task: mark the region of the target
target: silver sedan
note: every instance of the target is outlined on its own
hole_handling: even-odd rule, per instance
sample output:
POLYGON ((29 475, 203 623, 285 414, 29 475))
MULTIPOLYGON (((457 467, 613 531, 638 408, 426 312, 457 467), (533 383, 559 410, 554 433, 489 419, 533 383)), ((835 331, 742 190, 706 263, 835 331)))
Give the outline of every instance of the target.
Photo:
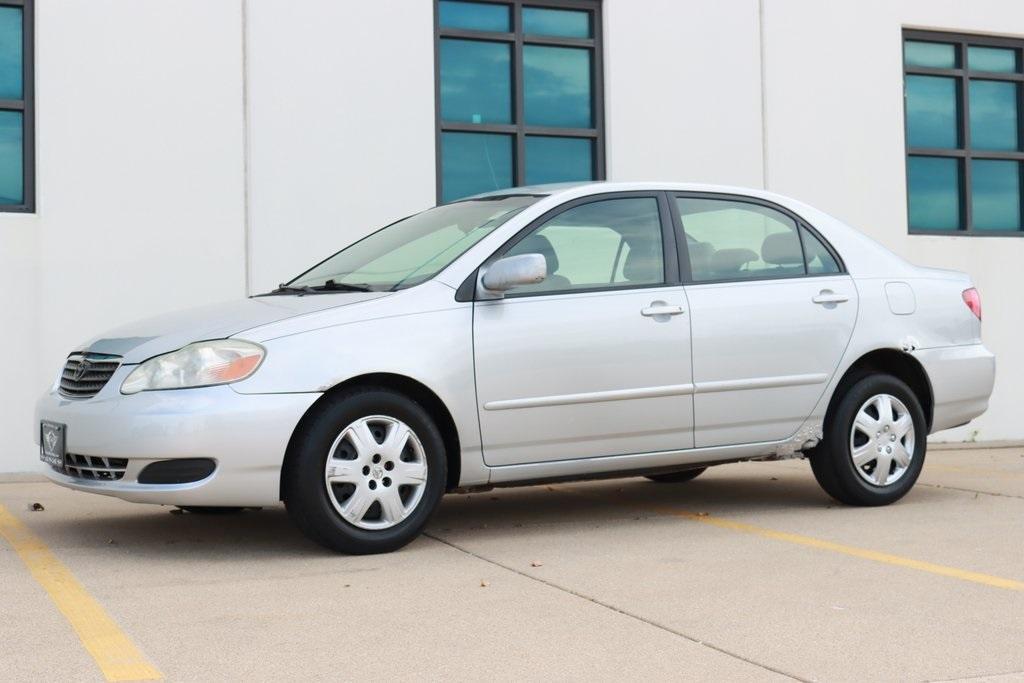
POLYGON ((76 347, 37 406, 37 435, 47 475, 61 485, 132 501, 176 505, 198 513, 284 502, 297 525, 316 541, 343 552, 366 553, 398 549, 420 533, 445 492, 589 477, 644 475, 656 482, 686 482, 717 463, 806 457, 825 492, 846 504, 881 505, 898 500, 913 486, 924 464, 927 434, 966 423, 985 411, 994 380, 994 358, 980 341, 981 301, 966 274, 913 266, 855 230, 808 205, 763 191, 684 184, 590 183, 506 190, 429 209, 380 229, 267 294, 146 320, 99 336, 76 347))

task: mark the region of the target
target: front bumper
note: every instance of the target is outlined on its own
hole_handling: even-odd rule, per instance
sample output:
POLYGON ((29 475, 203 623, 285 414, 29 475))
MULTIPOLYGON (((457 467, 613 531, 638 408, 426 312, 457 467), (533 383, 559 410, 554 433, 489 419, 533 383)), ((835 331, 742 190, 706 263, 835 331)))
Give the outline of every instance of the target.
POLYGON ((128 396, 120 395, 119 386, 133 366, 120 368, 95 398, 69 400, 53 390, 42 397, 36 404, 36 443, 40 438, 38 426, 41 419, 66 424, 65 450, 74 455, 128 459, 124 477, 115 481, 100 481, 67 476, 40 462, 46 475, 54 482, 73 489, 114 496, 128 501, 179 505, 262 506, 275 504, 279 499, 280 472, 287 444, 299 420, 321 393, 240 394, 228 386, 148 392, 128 396), (162 459, 211 458, 217 464, 212 474, 199 481, 182 484, 140 484, 137 475, 148 464, 162 459))
POLYGON ((931 383, 934 401, 932 432, 963 425, 982 414, 986 410, 994 386, 995 372, 995 356, 982 344, 969 345, 915 350, 913 354, 922 364, 931 383))

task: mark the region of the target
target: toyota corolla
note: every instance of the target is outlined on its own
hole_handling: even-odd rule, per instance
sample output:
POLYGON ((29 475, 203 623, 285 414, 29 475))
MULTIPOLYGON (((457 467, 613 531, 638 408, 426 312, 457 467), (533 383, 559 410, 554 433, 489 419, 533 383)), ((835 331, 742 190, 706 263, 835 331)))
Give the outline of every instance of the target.
POLYGON ((720 463, 806 457, 825 493, 850 505, 884 505, 909 492, 924 465, 927 434, 967 423, 985 411, 994 380, 994 356, 980 343, 981 301, 967 274, 913 266, 857 231, 804 203, 761 191, 683 184, 590 183, 506 190, 428 209, 376 231, 267 294, 154 318, 108 332, 76 348, 37 407, 37 436, 47 476, 63 486, 138 502, 174 505, 197 512, 284 503, 296 524, 313 539, 340 552, 365 553, 394 550, 417 536, 446 492, 558 480, 643 475, 656 482, 685 482, 720 463))

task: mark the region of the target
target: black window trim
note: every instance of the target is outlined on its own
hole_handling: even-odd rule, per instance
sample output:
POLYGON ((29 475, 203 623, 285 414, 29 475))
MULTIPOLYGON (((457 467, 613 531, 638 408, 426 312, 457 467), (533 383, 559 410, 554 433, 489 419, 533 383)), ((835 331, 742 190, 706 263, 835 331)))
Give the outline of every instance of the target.
POLYGON ((449 132, 502 133, 514 136, 513 170, 513 187, 525 187, 525 144, 527 135, 586 138, 593 141, 592 162, 593 181, 605 180, 606 174, 603 45, 602 0, 466 0, 473 2, 510 6, 513 25, 511 32, 493 32, 445 28, 440 27, 440 0, 434 0, 434 19, 435 169, 436 202, 442 204, 442 133, 449 132), (440 48, 442 38, 451 38, 510 43, 513 51, 511 62, 513 123, 506 124, 455 122, 444 122, 441 117, 440 48), (568 128, 526 125, 524 118, 522 63, 522 46, 531 44, 564 47, 586 48, 591 50, 591 104, 594 125, 590 128, 568 128), (593 38, 582 39, 552 36, 526 35, 521 31, 522 6, 590 11, 593 38))
POLYGON ((19 204, 0 204, 0 213, 33 213, 35 209, 35 116, 34 105, 35 101, 34 84, 34 0, 0 0, 0 7, 16 7, 22 9, 22 80, 23 86, 22 99, 0 99, 0 110, 15 111, 22 111, 22 155, 23 201, 19 204))
POLYGON ((904 121, 906 201, 908 234, 934 236, 1024 237, 1024 149, 1014 152, 972 149, 970 137, 969 78, 1018 83, 1018 143, 1024 143, 1024 72, 1006 73, 971 70, 967 54, 968 46, 1011 48, 1017 52, 1018 65, 1024 67, 1024 39, 905 28, 902 32, 900 54, 904 55, 906 41, 953 44, 956 57, 956 68, 950 69, 910 66, 903 59, 904 93, 907 75, 919 75, 952 77, 957 79, 959 148, 954 149, 932 148, 915 148, 910 146, 905 94, 903 99, 904 121), (936 157, 957 159, 960 171, 960 229, 946 230, 914 228, 910 221, 910 181, 909 172, 911 156, 936 157), (974 227, 971 170, 971 159, 1017 161, 1020 165, 1021 229, 1015 231, 994 229, 978 229, 974 227))
POLYGON ((673 226, 667 193, 658 190, 610 192, 588 195, 564 202, 542 214, 512 236, 489 256, 463 281, 456 293, 456 301, 492 301, 477 298, 477 281, 480 270, 504 256, 512 247, 549 221, 564 212, 582 205, 608 200, 638 198, 649 198, 657 200, 662 241, 664 273, 663 282, 631 285, 610 285, 606 287, 585 287, 554 291, 528 292, 508 292, 502 299, 513 299, 583 294, 608 293, 644 289, 656 289, 681 286, 683 282, 680 276, 680 266, 676 232, 673 226))
POLYGON ((771 201, 747 195, 713 192, 679 191, 668 191, 669 204, 676 233, 676 242, 678 250, 678 259, 686 286, 710 285, 728 283, 752 283, 770 281, 843 276, 848 274, 845 264, 839 253, 824 236, 807 221, 786 207, 771 201), (693 280, 683 221, 678 209, 677 198, 719 200, 751 204, 774 210, 790 218, 796 224, 803 257, 804 273, 747 278, 727 278, 711 280, 693 280), (838 273, 807 273, 806 249, 804 245, 803 230, 805 230, 817 239, 835 260, 839 268, 838 273))

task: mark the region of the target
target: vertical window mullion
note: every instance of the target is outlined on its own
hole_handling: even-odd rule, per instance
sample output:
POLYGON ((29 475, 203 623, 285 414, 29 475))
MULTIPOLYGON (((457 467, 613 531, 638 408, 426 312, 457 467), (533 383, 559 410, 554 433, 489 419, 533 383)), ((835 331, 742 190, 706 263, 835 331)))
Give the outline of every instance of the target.
POLYGON ((971 148, 969 91, 970 87, 968 55, 966 41, 961 41, 958 46, 960 53, 960 63, 962 76, 960 78, 960 91, 961 145, 965 152, 963 159, 961 172, 962 176, 962 197, 961 201, 962 225, 961 230, 965 232, 973 232, 973 196, 971 170, 971 148))
POLYGON ((512 6, 513 18, 514 45, 513 50, 513 80, 514 122, 516 126, 514 169, 515 185, 520 186, 525 185, 525 144, 524 95, 523 72, 524 68, 523 51, 522 3, 518 0, 512 6))
POLYGON ((604 133, 605 129, 604 115, 603 38, 603 3, 592 10, 591 15, 592 36, 594 41, 591 62, 591 81, 593 124, 599 135, 593 142, 593 176, 596 181, 605 179, 606 166, 604 133))
POLYGON ((22 131, 23 157, 22 161, 23 171, 23 203, 25 210, 31 212, 35 210, 35 127, 34 104, 34 2, 26 1, 23 7, 22 45, 23 55, 22 71, 23 75, 23 108, 22 131))

